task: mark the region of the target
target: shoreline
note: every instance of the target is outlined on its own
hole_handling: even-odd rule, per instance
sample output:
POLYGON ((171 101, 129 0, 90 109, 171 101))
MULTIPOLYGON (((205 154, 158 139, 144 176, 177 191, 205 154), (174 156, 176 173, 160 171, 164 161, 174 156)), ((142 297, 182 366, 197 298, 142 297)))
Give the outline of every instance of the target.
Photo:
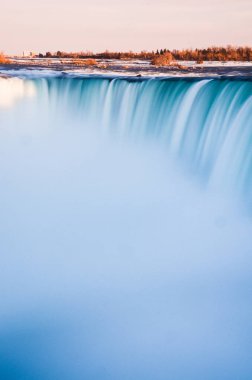
POLYGON ((0 64, 0 76, 22 76, 24 72, 36 75, 36 71, 42 74, 46 72, 65 75, 90 76, 99 76, 118 77, 122 76, 131 77, 168 77, 192 77, 215 78, 222 77, 246 79, 252 79, 252 63, 242 64, 238 61, 237 65, 230 61, 226 65, 217 63, 211 64, 207 63, 199 65, 191 63, 179 62, 175 65, 167 66, 153 66, 147 61, 139 61, 135 60, 130 61, 114 60, 101 60, 94 65, 82 64, 77 65, 72 61, 60 62, 57 60, 48 60, 44 59, 40 61, 36 60, 23 60, 22 62, 16 61, 12 63, 4 64, 0 64))

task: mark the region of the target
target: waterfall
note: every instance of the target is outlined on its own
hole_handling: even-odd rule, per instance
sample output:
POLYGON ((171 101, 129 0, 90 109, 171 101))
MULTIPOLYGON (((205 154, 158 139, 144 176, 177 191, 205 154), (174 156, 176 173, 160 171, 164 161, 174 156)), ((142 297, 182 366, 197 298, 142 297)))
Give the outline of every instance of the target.
POLYGON ((219 183, 234 188, 251 198, 252 161, 252 82, 243 80, 195 79, 137 79, 72 78, 61 77, 28 80, 12 79, 2 79, 0 83, 0 106, 19 97, 36 93, 41 110, 43 104, 52 112, 60 114, 67 112, 83 124, 88 125, 92 128, 98 128, 114 134, 121 138, 147 139, 155 139, 165 146, 169 154, 179 159, 192 172, 207 183, 219 183), (5 84, 10 81, 9 90, 5 84))
POLYGON ((0 78, 0 297, 0 378, 6 380, 109 380, 113 379, 128 380, 203 380, 234 380, 251 378, 252 368, 251 310, 252 256, 251 190, 252 174, 252 81, 236 79, 167 79, 76 77, 64 75, 54 77, 0 78))

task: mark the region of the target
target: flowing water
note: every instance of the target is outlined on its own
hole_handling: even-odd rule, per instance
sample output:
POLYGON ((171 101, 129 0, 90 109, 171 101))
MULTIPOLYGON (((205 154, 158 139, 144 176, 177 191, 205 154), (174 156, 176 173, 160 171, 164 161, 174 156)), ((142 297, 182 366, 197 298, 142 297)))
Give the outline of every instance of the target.
POLYGON ((135 379, 144 380, 250 379, 252 375, 252 222, 251 218, 252 182, 252 81, 229 79, 186 79, 78 78, 61 75, 47 78, 0 78, 0 357, 0 380, 29 380, 135 379))

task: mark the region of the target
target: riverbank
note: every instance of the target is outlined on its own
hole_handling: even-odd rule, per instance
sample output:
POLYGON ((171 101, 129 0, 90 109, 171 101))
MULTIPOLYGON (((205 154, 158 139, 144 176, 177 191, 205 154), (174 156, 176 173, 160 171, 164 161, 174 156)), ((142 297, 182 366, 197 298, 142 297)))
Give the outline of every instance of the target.
POLYGON ((160 67, 151 65, 150 60, 97 60, 90 65, 86 60, 58 59, 48 59, 44 58, 40 59, 36 58, 32 59, 11 59, 11 63, 0 65, 0 74, 21 75, 25 70, 34 75, 38 71, 46 72, 65 73, 76 73, 82 75, 108 75, 131 76, 162 76, 166 77, 179 76, 221 77, 223 76, 244 78, 252 78, 252 62, 205 62, 201 64, 190 61, 182 61, 173 65, 160 67))

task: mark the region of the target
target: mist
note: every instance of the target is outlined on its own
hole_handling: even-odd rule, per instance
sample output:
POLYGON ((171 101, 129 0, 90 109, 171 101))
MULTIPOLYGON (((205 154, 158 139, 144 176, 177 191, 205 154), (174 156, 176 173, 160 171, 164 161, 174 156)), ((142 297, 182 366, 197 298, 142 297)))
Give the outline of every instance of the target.
MULTIPOLYGON (((76 105, 74 88, 80 90, 80 84, 57 82, 57 87, 40 82, 17 79, 0 79, 0 266, 1 270, 0 281, 0 373, 3 379, 47 380, 116 379, 158 379, 247 379, 252 370, 251 357, 251 325, 252 225, 246 201, 230 187, 209 180, 190 170, 177 155, 170 155, 167 147, 151 134, 131 134, 127 128, 131 125, 141 125, 139 117, 130 125, 129 113, 123 115, 111 93, 123 84, 117 82, 113 91, 102 81, 105 111, 97 112, 103 98, 96 97, 89 87, 101 88, 99 82, 89 82, 82 96, 83 102, 76 105), (70 91, 71 102, 66 91, 70 91)), ((137 94, 136 87, 129 87, 124 83, 125 98, 122 103, 126 112, 132 97, 127 90, 137 94)))

